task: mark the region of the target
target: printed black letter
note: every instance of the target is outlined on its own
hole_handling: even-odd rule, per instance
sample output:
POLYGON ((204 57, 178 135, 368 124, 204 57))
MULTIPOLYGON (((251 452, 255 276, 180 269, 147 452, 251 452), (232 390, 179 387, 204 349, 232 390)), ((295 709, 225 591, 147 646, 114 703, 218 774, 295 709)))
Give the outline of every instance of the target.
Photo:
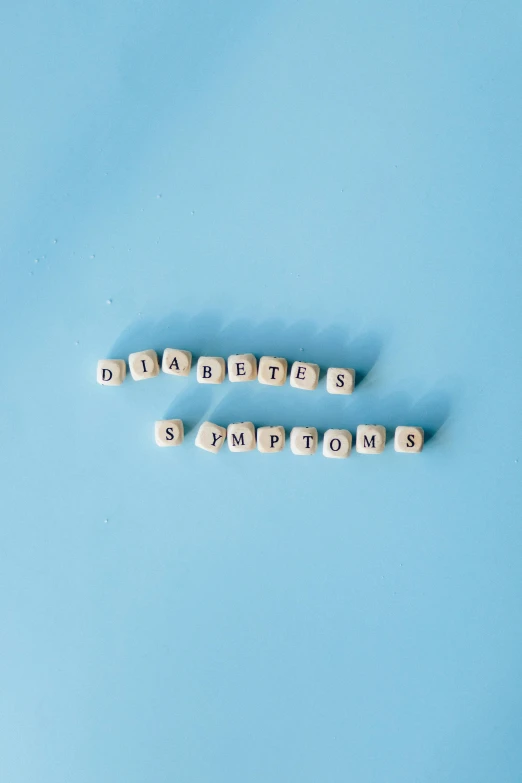
POLYGON ((246 372, 244 368, 244 362, 240 362, 236 363, 236 375, 239 376, 245 376, 246 372), (240 367, 241 369, 243 371, 240 371, 240 367))
POLYGON ((245 445, 244 437, 244 433, 242 431, 239 436, 239 437, 234 433, 232 433, 232 445, 238 446, 241 445, 245 445))
POLYGON ((306 368, 302 366, 298 366, 295 378, 298 379, 304 380, 305 376, 306 368))
POLYGON ((407 437, 407 447, 410 448, 415 447, 414 436, 413 434, 409 434, 407 437))
POLYGON ((169 369, 172 369, 173 367, 178 371, 180 370, 179 366, 176 356, 169 367, 169 369))
POLYGON ((102 371, 102 380, 105 381, 110 381, 112 378, 112 374, 113 376, 112 370, 105 368, 102 371), (110 374, 107 378, 106 373, 110 374))
POLYGON ((146 360, 144 359, 141 360, 143 368, 143 372, 146 373, 147 371, 146 364, 146 360))
POLYGON ((310 444, 310 440, 313 440, 313 436, 311 435, 303 435, 303 439, 306 441, 306 445, 305 448, 309 449, 311 448, 310 444))
POLYGON ((364 438, 363 445, 366 449, 366 447, 376 448, 375 443, 375 435, 372 436, 370 440, 369 441, 366 435, 364 435, 364 438))
POLYGON ((344 375, 342 374, 338 374, 337 377, 336 387, 340 388, 344 387, 344 375))
POLYGON ((272 371, 271 378, 273 381, 275 378, 275 374, 280 368, 276 366, 269 366, 269 370, 271 370, 272 371))
POLYGON ((172 427, 168 427, 167 429, 166 427, 166 440, 170 441, 175 439, 173 438, 175 438, 172 427))
POLYGON ((271 441, 270 448, 274 448, 276 443, 280 440, 279 436, 277 435, 271 435, 270 437, 271 441))
POLYGON ((212 374, 211 373, 211 367, 209 366, 204 365, 203 368, 203 378, 211 378, 212 374))
POLYGON ((213 441, 211 445, 214 446, 218 443, 217 442, 222 436, 221 434, 213 433, 212 432, 213 437, 213 441))
POLYGON ((336 452, 340 450, 341 446, 341 442, 340 439, 336 438, 335 438, 330 441, 330 448, 331 450, 336 452), (336 443, 338 443, 337 448, 334 448, 333 444, 336 443))

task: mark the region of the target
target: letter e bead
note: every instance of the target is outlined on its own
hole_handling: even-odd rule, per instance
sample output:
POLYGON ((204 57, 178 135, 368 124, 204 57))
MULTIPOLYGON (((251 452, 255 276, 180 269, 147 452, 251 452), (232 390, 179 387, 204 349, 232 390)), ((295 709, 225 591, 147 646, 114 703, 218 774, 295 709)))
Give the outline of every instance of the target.
POLYGON ((293 387, 306 390, 313 390, 317 388, 319 377, 319 368, 318 364, 298 362, 299 361, 293 363, 290 376, 290 385, 293 387))
POLYGON ((229 380, 232 382, 243 382, 255 380, 257 376, 257 360, 253 354, 239 354, 237 355, 232 355, 228 357, 228 370, 229 380))

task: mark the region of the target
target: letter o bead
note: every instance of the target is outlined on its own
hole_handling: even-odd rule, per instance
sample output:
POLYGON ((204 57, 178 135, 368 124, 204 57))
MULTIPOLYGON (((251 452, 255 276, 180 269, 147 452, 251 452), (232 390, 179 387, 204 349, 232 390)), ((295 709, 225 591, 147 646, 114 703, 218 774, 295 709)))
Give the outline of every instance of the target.
POLYGON ((157 445, 161 447, 177 446, 182 444, 184 436, 184 429, 182 420, 178 419, 173 419, 169 420, 160 420, 155 422, 155 440, 157 445))
POLYGON ((264 453, 269 454, 281 452, 283 450, 285 443, 285 431, 283 426, 276 425, 278 426, 265 426, 257 429, 257 447, 260 453, 264 453))
POLYGON ((253 354, 240 354, 236 355, 232 355, 228 357, 228 374, 230 382, 242 382, 255 380, 257 376, 257 360, 253 354))
POLYGON ((311 455, 315 453, 318 445, 318 433, 316 427, 295 427, 291 430, 290 437, 290 446, 293 454, 301 456, 311 455))
POLYGON ((252 422, 231 423, 227 429, 227 444, 231 452, 246 452, 255 449, 256 441, 256 437, 255 428, 252 422))
POLYGON ((352 434, 348 430, 340 429, 330 429, 325 432, 323 442, 323 456, 330 458, 346 458, 350 455, 352 444, 352 434))
POLYGON ((394 447, 396 452, 405 453, 419 453, 422 451, 424 443, 424 431, 421 427, 399 426, 395 429, 394 447))
POLYGON ((199 383, 214 384, 219 384, 224 381, 226 369, 224 359, 221 357, 215 357, 203 356, 198 358, 197 369, 197 380, 199 383))
POLYGON ((196 437, 195 446, 211 453, 217 453, 222 447, 226 439, 227 431, 225 428, 211 422, 205 421, 200 427, 196 437))
POLYGON ((155 377, 159 374, 159 365, 156 351, 151 349, 130 354, 129 359, 129 367, 133 379, 139 381, 155 377))
POLYGON ((295 361, 292 366, 290 377, 290 385, 293 387, 306 390, 315 390, 318 384, 320 368, 317 364, 295 361))
POLYGON ((357 427, 356 442, 356 452, 363 454, 379 454, 384 451, 386 440, 386 431, 384 426, 378 425, 360 425, 357 427))
POLYGON ((99 360, 97 366, 97 382, 102 385, 109 386, 117 386, 121 384, 125 378, 126 374, 126 364, 124 360, 118 360, 99 360))

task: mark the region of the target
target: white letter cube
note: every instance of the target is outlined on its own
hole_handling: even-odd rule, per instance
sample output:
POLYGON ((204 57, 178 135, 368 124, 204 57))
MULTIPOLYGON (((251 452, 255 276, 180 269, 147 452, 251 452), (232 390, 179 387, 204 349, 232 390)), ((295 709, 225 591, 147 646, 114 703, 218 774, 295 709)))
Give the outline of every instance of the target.
POLYGON ((126 375, 126 364, 124 360, 99 360, 97 366, 97 382, 102 385, 111 386, 116 386, 122 383, 126 375))
POLYGON ((277 453, 283 450, 285 443, 285 431, 283 426, 276 425, 278 426, 265 426, 257 429, 257 447, 260 453, 277 453))
POLYGON ((266 385, 281 386, 285 384, 287 376, 287 359, 279 357, 262 356, 259 362, 258 377, 259 382, 266 385))
POLYGON ((359 425, 357 428, 356 443, 356 452, 364 454, 379 454, 383 452, 386 441, 386 431, 384 426, 378 425, 359 425))
POLYGON ((242 382, 255 380, 257 376, 257 360, 253 354, 239 354, 237 355, 232 355, 228 357, 228 370, 229 380, 232 382, 242 382))
POLYGON ((399 426, 395 429, 394 447, 396 452, 407 453, 418 453, 422 451, 424 442, 424 431, 421 427, 399 426))
POLYGON ((192 356, 191 352, 183 350, 170 348, 166 348, 163 354, 162 363, 162 369, 164 373, 179 376, 188 376, 190 372, 192 361, 192 356))
POLYGON ((327 391, 331 394, 336 394, 345 395, 352 394, 354 390, 355 372, 353 369, 347 368, 328 368, 327 373, 327 391))
POLYGON ((196 437, 195 446, 212 453, 217 453, 222 447, 225 441, 227 432, 225 428, 211 422, 205 421, 200 427, 196 437))
POLYGON ((316 427, 295 427, 291 430, 290 439, 290 444, 293 454, 304 456, 314 454, 317 448, 318 440, 318 433, 316 427))
POLYGON ((197 365, 197 381, 200 383, 215 384, 219 384, 223 382, 225 377, 225 360, 221 357, 199 357, 197 365))
POLYGON ((346 458, 350 455, 352 444, 352 434, 348 430, 340 429, 330 429, 325 432, 323 442, 323 456, 330 458, 346 458))
POLYGON ((256 444, 256 436, 254 424, 250 422, 231 423, 227 429, 227 443, 231 452, 245 452, 253 450, 256 444))
POLYGON ((306 390, 315 390, 318 384, 320 368, 317 364, 295 361, 292 366, 290 377, 290 385, 293 387, 306 390))
POLYGON ((161 420, 155 422, 155 439, 157 445, 163 447, 180 445, 183 441, 184 435, 184 429, 182 420, 178 419, 173 419, 169 420, 161 420))
POLYGON ((130 354, 129 359, 129 367, 133 379, 138 381, 155 377, 159 374, 159 365, 156 351, 152 350, 146 350, 130 354))

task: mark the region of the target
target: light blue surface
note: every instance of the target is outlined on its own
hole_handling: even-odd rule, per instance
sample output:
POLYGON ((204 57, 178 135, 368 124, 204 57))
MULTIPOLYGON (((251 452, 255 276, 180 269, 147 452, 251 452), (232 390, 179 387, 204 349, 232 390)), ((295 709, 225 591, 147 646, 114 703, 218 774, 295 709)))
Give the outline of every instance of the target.
POLYGON ((63 2, 2 3, 1 215, 2 379, 0 574, 0 780, 10 783, 468 783, 518 783, 522 778, 521 252, 522 16, 518 2, 211 2, 63 2), (420 457, 396 455, 390 442, 381 458, 304 459, 223 452, 216 458, 194 448, 194 428, 181 449, 158 449, 153 442, 153 421, 166 415, 182 417, 189 429, 204 419, 353 429, 363 422, 422 425, 434 435, 420 457), (195 380, 165 377, 112 389, 95 384, 96 359, 166 345, 219 355, 246 350, 356 368, 364 380, 351 398, 304 392, 246 384, 200 387, 195 380))

